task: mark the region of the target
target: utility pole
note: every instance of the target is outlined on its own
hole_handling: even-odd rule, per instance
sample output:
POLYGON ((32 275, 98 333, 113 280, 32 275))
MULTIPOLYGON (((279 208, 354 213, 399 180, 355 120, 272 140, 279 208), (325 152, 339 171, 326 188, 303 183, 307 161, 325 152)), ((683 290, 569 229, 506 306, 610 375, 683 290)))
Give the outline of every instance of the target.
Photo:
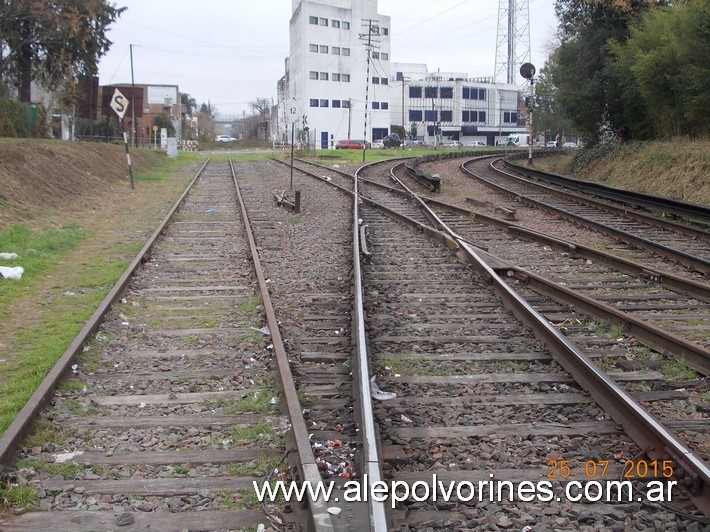
MULTIPOLYGON (((366 21, 368 28, 366 49, 367 50, 366 86, 365 97, 364 131, 364 142, 367 142, 368 108, 369 89, 370 79, 370 74, 371 52, 374 45, 372 44, 373 22, 372 18, 366 21)), ((363 162, 365 162, 365 156, 366 148, 363 146, 363 162)), ((359 34, 361 39, 365 37, 365 35, 359 34)), ((379 26, 378 28, 378 34, 379 32, 379 26)))
POLYGON ((404 149, 404 142, 407 135, 405 127, 405 79, 403 75, 401 80, 402 84, 402 126, 403 134, 405 138, 402 139, 401 148, 404 149))
POLYGON ((135 149, 136 146, 136 140, 135 136, 136 132, 135 121, 135 86, 134 79, 133 56, 133 45, 129 44, 130 55, 131 75, 131 117, 132 121, 131 134, 132 144, 135 149))
POLYGON ((351 125, 352 105, 352 101, 350 98, 348 101, 348 133, 347 137, 349 141, 351 138, 351 125))

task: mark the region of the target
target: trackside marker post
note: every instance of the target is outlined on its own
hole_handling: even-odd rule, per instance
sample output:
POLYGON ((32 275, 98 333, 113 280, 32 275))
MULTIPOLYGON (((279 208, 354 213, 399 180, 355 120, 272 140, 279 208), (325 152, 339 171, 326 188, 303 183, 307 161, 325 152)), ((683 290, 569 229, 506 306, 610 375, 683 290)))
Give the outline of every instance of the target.
MULTIPOLYGON (((115 111, 120 120, 122 120, 130 104, 129 100, 116 88, 110 104, 111 108, 115 111)), ((128 134, 124 131, 123 133, 124 143, 126 151, 127 161, 131 188, 134 189, 134 183, 131 164, 128 143, 128 134)))
POLYGON ((129 152, 128 141, 128 134, 124 131, 123 133, 125 149, 126 149, 127 162, 129 175, 131 188, 134 189, 134 183, 132 171, 131 161, 129 152))

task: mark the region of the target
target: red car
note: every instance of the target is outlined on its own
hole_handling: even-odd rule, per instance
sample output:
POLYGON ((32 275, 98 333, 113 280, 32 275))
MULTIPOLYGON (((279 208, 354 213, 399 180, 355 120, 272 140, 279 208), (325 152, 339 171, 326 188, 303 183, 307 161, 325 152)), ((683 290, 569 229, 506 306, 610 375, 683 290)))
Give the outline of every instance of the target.
POLYGON ((361 149, 370 148, 371 146, 369 142, 362 140, 341 140, 336 143, 335 149, 361 149))

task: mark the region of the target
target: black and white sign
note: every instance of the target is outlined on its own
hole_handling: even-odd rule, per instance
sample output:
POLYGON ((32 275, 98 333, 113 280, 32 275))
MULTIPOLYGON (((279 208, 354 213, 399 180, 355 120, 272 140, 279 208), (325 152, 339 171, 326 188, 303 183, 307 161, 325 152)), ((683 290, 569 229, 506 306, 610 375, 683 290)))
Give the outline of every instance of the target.
POLYGON ((115 111, 119 118, 119 119, 123 119, 130 102, 119 90, 120 89, 116 88, 110 104, 111 108, 115 111))

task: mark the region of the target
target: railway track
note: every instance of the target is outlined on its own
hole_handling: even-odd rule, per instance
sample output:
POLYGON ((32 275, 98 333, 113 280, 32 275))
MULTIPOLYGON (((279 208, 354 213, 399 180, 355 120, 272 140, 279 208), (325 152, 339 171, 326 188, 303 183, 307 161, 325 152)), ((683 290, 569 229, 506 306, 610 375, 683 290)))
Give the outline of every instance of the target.
MULTIPOLYGON (((240 208, 232 170, 228 163, 210 163, 205 166, 104 303, 1 440, 4 481, 33 488, 39 512, 24 513, 0 524, 3 530, 92 530, 96 529, 225 530, 268 523, 252 486, 276 473, 289 478, 292 474, 302 479, 318 474, 307 437, 298 402, 285 406, 286 416, 279 412, 280 398, 293 399, 281 366, 282 383, 272 373, 279 357, 278 332, 269 316, 268 302, 259 291, 261 269, 252 264, 248 228, 240 208), (300 435, 300 445, 290 445, 293 469, 285 459, 286 441, 291 431, 300 435), (52 404, 40 412, 43 401, 52 404)), ((324 527, 330 516, 316 503, 309 518, 324 527)), ((282 503, 269 505, 268 512, 284 516, 282 503)))
MULTIPOLYGON (((636 211, 624 205, 618 207, 557 188, 502 170, 502 159, 476 159, 463 164, 462 170, 484 183, 521 201, 531 204, 613 236, 636 247, 649 249, 658 255, 666 257, 697 270, 707 276, 710 272, 710 233, 704 229, 668 221, 636 211)), ((710 210, 697 207, 695 219, 702 214, 704 223, 710 222, 710 210)), ((520 173, 524 170, 520 167, 515 166, 520 173)))
MULTIPOLYGON (((443 478, 471 480, 472 471, 464 465, 476 460, 463 453, 470 438, 485 438, 500 431, 507 434, 505 427, 483 428, 481 432, 469 427, 477 424, 472 416, 460 431, 451 430, 451 425, 441 421, 462 417, 460 404, 469 394, 473 397, 466 406, 482 402, 489 407, 501 401, 510 408, 525 401, 516 393, 521 390, 531 394, 530 403, 546 402, 530 390, 569 391, 568 386, 541 384, 537 379, 554 381, 563 377, 555 373, 540 377, 541 369, 537 364, 542 360, 542 366, 554 367, 549 354, 532 353, 541 346, 523 332, 512 333, 504 330, 512 324, 505 322, 512 314, 500 316, 490 309, 500 310, 500 301, 484 303, 472 296, 471 291, 480 297, 481 286, 470 289, 470 281, 448 280, 449 271, 463 266, 451 256, 449 263, 441 257, 441 248, 430 257, 427 251, 433 244, 408 242, 401 233, 390 237, 391 223, 375 217, 363 207, 362 225, 367 224, 367 234, 386 232, 381 245, 395 256, 404 254, 399 263, 390 264, 388 253, 377 254, 375 236, 368 236, 368 248, 372 255, 373 281, 365 287, 370 331, 370 349, 378 368, 388 376, 384 383, 402 391, 408 398, 400 400, 410 410, 395 410, 394 416, 387 406, 400 401, 385 402, 380 429, 392 436, 383 453, 390 455, 390 465, 395 469, 404 462, 409 464, 397 479, 407 480, 407 485, 432 477, 430 472, 423 473, 420 464, 412 464, 408 457, 424 455, 410 446, 414 438, 416 448, 431 449, 431 440, 447 440, 453 431, 460 439, 454 446, 458 452, 451 455, 449 441, 433 446, 435 459, 423 463, 436 466, 436 470, 448 471, 444 457, 456 457, 454 473, 443 473, 443 478), (497 391, 490 397, 481 398, 477 387, 485 383, 484 397, 499 383, 505 382, 505 377, 486 371, 486 365, 508 374, 521 360, 523 365, 536 366, 524 377, 511 377, 513 384, 500 392, 509 398, 500 398, 497 391), (470 334, 472 323, 486 332, 480 338, 470 334), (445 391, 430 402, 428 396, 437 396, 433 389, 453 387, 454 391, 445 391), (440 416, 442 405, 452 406, 445 416, 440 416), (418 260, 425 256, 433 263, 421 265, 418 260), (382 256, 383 263, 375 267, 375 256, 382 256), (489 340, 482 355, 477 350, 489 340), (421 409, 427 409, 431 416, 421 414, 421 409), (378 359, 379 350, 389 351, 378 359), (525 347, 514 347, 519 340, 525 347), (466 297, 473 297, 473 301, 467 302, 466 297), (382 338, 381 328, 387 331, 382 338)), ((403 518, 411 527, 434 523, 443 527, 474 526, 491 513, 485 510, 477 513, 469 509, 464 514, 440 512, 432 513, 433 509, 441 510, 441 505, 413 504, 411 498, 405 505, 407 512, 403 518), (411 514, 411 510, 417 510, 417 515, 411 514)), ((598 358, 607 357, 606 350, 617 342, 602 339, 580 326, 574 332, 574 338, 598 358)), ((396 209, 400 217, 412 208, 398 195, 378 187, 376 191, 379 205, 399 204, 396 209)), ((632 382, 638 377, 644 383, 664 380, 661 374, 642 371, 618 373, 617 380, 632 382)), ((663 390, 638 393, 639 400, 652 402, 672 399, 673 394, 663 390)), ((347 178, 329 170, 326 176, 320 168, 316 174, 330 183, 342 182, 347 189, 347 178)), ((512 428, 512 432, 524 432, 547 415, 536 413, 530 423, 512 428)), ((677 428, 695 430, 699 427, 688 420, 666 420, 677 428)), ((583 409, 589 407, 588 398, 583 395, 568 396, 583 405, 583 409)), ((514 521, 513 513, 497 516, 503 525, 514 521)), ((616 456, 625 456, 636 451, 627 446, 626 451, 615 451, 616 456)), ((374 196, 364 180, 365 195, 374 196)), ((569 447, 579 449, 579 440, 575 440, 569 447)), ((554 393, 549 397, 553 403, 557 400, 554 393)), ((633 514, 639 508, 631 508, 628 513, 633 514)), ((595 408, 591 411, 597 416, 600 411, 595 408)), ((540 441, 550 441, 546 434, 540 441)), ((552 508, 549 515, 559 515, 552 508)), ((458 507, 459 501, 448 507, 458 507)), ((370 265, 363 269, 368 273, 370 265)), ((558 526, 566 521, 563 517, 558 526)), ((536 463, 541 463, 539 454, 536 463)))
POLYGON ((290 528, 309 525, 318 530, 421 528, 458 529, 484 526, 574 529, 585 526, 687 527, 704 522, 687 498, 708 511, 707 469, 691 451, 706 442, 704 417, 680 416, 674 403, 689 404, 688 393, 667 388, 662 373, 650 368, 611 368, 618 386, 583 360, 578 368, 575 350, 597 361, 624 359, 639 343, 605 336, 552 299, 528 291, 531 304, 557 321, 567 338, 520 301, 492 271, 514 271, 509 284, 521 284, 520 270, 434 225, 440 216, 457 226, 466 217, 452 212, 426 216, 400 193, 360 178, 361 201, 353 201, 354 180, 345 174, 318 168, 315 180, 297 175, 296 187, 303 193, 303 210, 297 216, 275 205, 289 185, 289 172, 270 162, 207 166, 128 291, 122 294, 86 350, 44 414, 30 438, 20 445, 17 479, 41 487, 44 511, 16 516, 9 529, 145 528, 232 529, 265 521, 253 498, 252 481, 276 469, 284 480, 331 481, 339 501, 318 499, 307 507, 282 501, 268 507, 273 522, 290 528), (629 462, 633 467, 633 501, 573 502, 564 489, 572 481, 625 479, 629 462), (399 486, 386 501, 343 501, 349 479, 362 484, 364 478, 399 486), (435 473, 440 481, 479 491, 456 494, 446 502, 405 490, 431 482, 435 473), (514 489, 534 483, 535 500, 501 500, 487 493, 490 488, 514 489), (632 402, 615 397, 622 388, 687 438, 682 443, 632 402), (646 500, 656 480, 674 496, 670 507, 646 500), (58 452, 71 453, 68 470, 56 469, 58 452), (416 220, 414 227, 392 222, 391 217, 416 220), (370 386, 373 375, 384 392, 370 386))

